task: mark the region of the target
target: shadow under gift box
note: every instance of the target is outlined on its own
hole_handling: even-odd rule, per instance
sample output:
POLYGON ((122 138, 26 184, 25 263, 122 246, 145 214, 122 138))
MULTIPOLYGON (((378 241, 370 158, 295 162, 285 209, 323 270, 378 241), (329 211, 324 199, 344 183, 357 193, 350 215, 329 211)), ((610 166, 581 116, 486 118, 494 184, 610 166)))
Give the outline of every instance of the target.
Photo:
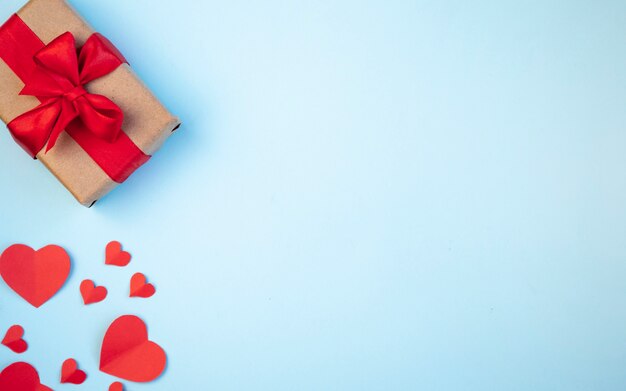
MULTIPOLYGON (((120 107, 124 115, 122 130, 145 155, 152 155, 162 144, 180 125, 180 121, 166 109, 134 73, 128 64, 123 64, 112 72, 85 85, 85 89, 90 93, 104 95, 120 107)), ((75 197, 82 205, 90 206, 118 185, 94 161, 67 132, 62 132, 53 148, 45 153, 45 148, 37 154, 37 159, 41 161, 75 197)), ((68 31, 74 35, 78 48, 95 32, 80 16, 74 9, 63 0, 31 0, 16 13, 34 33, 46 44, 68 31)), ((0 58, 0 117, 6 124, 18 116, 36 107, 41 103, 34 96, 18 95, 25 84, 0 58)))

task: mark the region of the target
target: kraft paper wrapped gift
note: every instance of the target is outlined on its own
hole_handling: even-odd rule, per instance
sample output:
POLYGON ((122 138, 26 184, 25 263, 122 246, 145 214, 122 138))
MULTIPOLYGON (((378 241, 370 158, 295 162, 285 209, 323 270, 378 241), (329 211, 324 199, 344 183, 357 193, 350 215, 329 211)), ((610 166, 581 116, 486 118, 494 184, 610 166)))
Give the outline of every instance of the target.
POLYGON ((47 167, 81 204, 90 206, 123 181, 153 154, 180 124, 179 120, 167 110, 140 80, 117 49, 105 38, 96 32, 63 0, 31 0, 5 23, 0 28, 0 117, 7 125, 15 141, 47 167))

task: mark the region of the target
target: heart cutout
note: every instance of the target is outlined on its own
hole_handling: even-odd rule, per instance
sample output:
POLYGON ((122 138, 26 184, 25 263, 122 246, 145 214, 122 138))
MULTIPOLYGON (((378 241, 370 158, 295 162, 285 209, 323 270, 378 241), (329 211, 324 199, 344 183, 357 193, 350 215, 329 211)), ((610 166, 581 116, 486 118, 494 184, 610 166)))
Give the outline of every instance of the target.
POLYGON ((28 346, 27 342, 22 338, 24 334, 24 330, 22 326, 18 325, 12 325, 7 331, 1 343, 6 346, 14 352, 19 354, 24 352, 27 350, 28 346))
POLYGON ((152 381, 161 375, 165 368, 166 362, 166 355, 163 349, 157 344, 148 340, 147 327, 141 319, 132 315, 124 315, 113 321, 107 330, 103 339, 100 358, 100 371, 129 381, 142 382, 152 381))
POLYGON ((152 296, 156 292, 155 287, 151 284, 146 282, 146 278, 144 274, 140 273, 136 273, 131 277, 130 286, 130 297, 135 297, 148 298, 152 296))
POLYGON ((84 304, 87 305, 100 302, 106 298, 107 294, 107 289, 103 286, 96 286, 92 280, 86 279, 81 282, 80 287, 81 296, 82 296, 84 304))
POLYGON ((122 246, 120 242, 116 241, 112 241, 107 244, 105 251, 105 265, 112 265, 122 267, 128 265, 131 259, 131 254, 127 252, 122 250, 122 246))
POLYGON ((82 384, 87 378, 87 374, 82 370, 78 369, 78 365, 75 359, 69 358, 64 361, 62 365, 60 383, 82 384))
POLYGON ((122 383, 120 382, 113 382, 109 387, 109 391, 123 391, 124 389, 124 387, 122 383))
POLYGON ((6 249, 0 256, 0 274, 6 283, 19 295, 35 307, 39 307, 55 295, 64 284, 70 272, 71 266, 70 257, 64 249, 55 245, 48 245, 36 251, 27 245, 15 244, 6 249))
POLYGON ((52 391, 52 389, 40 383, 39 375, 35 368, 29 364, 24 362, 16 362, 6 367, 0 374, 0 390, 13 391, 52 391))

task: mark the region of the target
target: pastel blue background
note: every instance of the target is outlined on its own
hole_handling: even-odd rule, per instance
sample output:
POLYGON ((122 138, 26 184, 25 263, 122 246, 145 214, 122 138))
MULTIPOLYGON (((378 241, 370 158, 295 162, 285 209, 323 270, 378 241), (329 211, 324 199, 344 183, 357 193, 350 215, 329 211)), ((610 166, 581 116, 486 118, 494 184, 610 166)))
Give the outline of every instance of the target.
MULTIPOLYGON (((114 379, 97 370, 101 338, 108 324, 120 314, 138 314, 148 323, 150 336, 167 350, 170 364, 162 377, 151 384, 125 384, 132 390, 626 390, 626 3, 622 1, 401 1, 235 1, 73 0, 73 5, 101 32, 118 45, 141 77, 185 124, 144 168, 92 209, 81 208, 43 166, 28 159, 5 132, 0 133, 0 248, 19 241, 37 247, 53 242, 69 249, 73 260, 71 279, 55 298, 36 311, 0 282, 0 333, 15 322, 24 325, 30 349, 20 357, 0 346, 0 367, 22 359, 37 366, 44 383, 58 390, 105 390, 114 379), (74 356, 90 376, 83 387, 58 385, 61 362, 74 356), (126 269, 103 266, 104 245, 116 238, 135 256, 126 269), (135 271, 143 271, 159 290, 152 299, 128 299, 128 280, 135 271), (110 289, 106 302, 84 307, 77 288, 86 277, 110 289)), ((2 0, 0 18, 5 19, 22 4, 22 0, 2 0)))

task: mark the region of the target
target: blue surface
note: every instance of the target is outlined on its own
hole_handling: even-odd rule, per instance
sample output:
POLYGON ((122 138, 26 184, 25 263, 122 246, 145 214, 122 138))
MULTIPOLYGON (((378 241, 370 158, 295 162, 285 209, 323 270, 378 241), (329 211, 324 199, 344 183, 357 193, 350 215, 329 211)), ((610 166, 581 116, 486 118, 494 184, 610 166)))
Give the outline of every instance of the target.
MULTIPOLYGON (((126 384, 129 390, 626 390, 626 49, 626 3, 622 1, 273 1, 73 1, 74 6, 99 30, 119 46, 142 78, 185 124, 145 167, 91 210, 80 207, 44 167, 28 158, 4 131, 0 133, 0 248, 19 241, 37 247, 53 242, 65 246, 74 258, 71 279, 55 298, 36 311, 0 282, 0 331, 14 323, 24 324, 30 349, 19 357, 0 346, 0 367, 20 358, 36 365, 44 382, 58 390, 105 390, 113 378, 96 370, 101 337, 109 322, 120 314, 135 313, 147 321, 151 337, 167 350, 170 363, 163 377, 151 384, 126 384), (90 376, 83 387, 58 385, 60 365, 66 357, 75 357, 90 376), (135 258, 123 269, 103 266, 103 247, 111 239, 120 239, 135 258), (157 294, 149 300, 127 299, 128 280, 133 272, 142 270, 157 287, 157 294), (84 277, 110 288, 106 302, 84 307, 77 288, 84 277)), ((0 14, 3 20, 22 4, 17 0, 2 0, 0 14)))

